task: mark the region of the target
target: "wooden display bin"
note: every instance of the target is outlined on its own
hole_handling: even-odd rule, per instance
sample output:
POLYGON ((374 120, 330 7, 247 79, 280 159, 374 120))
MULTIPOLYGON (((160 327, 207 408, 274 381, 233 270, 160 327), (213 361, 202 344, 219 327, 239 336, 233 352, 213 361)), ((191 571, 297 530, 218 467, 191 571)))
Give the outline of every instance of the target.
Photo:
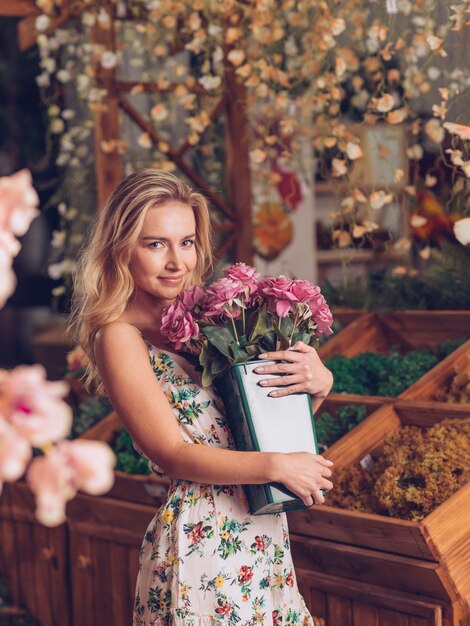
MULTIPOLYGON (((371 514, 334 508, 326 505, 288 514, 293 553, 300 584, 315 613, 326 620, 326 626, 463 626, 470 615, 470 483, 456 493, 420 522, 415 522, 371 514)), ((367 454, 376 452, 382 445, 385 438, 403 425, 430 426, 442 419, 468 417, 468 411, 449 406, 446 412, 430 411, 428 407, 399 402, 395 405, 383 406, 326 451, 325 455, 335 461, 335 467, 343 467, 357 462, 367 454)))
POLYGON ((434 399, 437 393, 448 387, 455 373, 455 367, 463 367, 470 359, 470 340, 469 340, 440 363, 400 395, 400 399, 414 401, 427 401, 441 411, 446 411, 449 406, 457 406, 466 411, 470 414, 470 403, 463 403, 455 405, 445 402, 438 402, 434 399))
MULTIPOLYGON (((329 357, 340 354, 349 357, 353 357, 365 352, 388 353, 391 347, 396 346, 405 353, 414 349, 431 348, 441 342, 470 336, 470 311, 400 311, 387 313, 366 313, 351 323, 343 330, 319 348, 319 354, 323 361, 329 357)), ((329 398, 347 403, 384 404, 393 402, 396 398, 340 393, 331 393, 329 398)), ((424 375, 430 377, 443 362, 424 375)), ((399 397, 405 397, 406 390, 399 397)), ((445 361, 451 360, 451 354, 445 361)), ((410 389, 415 388, 416 382, 410 389)), ((470 347, 470 341, 466 344, 470 347)))
MULTIPOLYGON (((115 478, 113 487, 106 495, 109 497, 156 507, 160 506, 166 497, 169 485, 168 481, 158 477, 154 474, 144 475, 131 475, 121 471, 114 471, 115 478)), ((113 412, 98 423, 85 433, 81 438, 101 441, 111 444, 117 430, 123 426, 116 413, 113 412)))
POLYGON ((80 494, 68 504, 67 512, 70 542, 70 564, 72 575, 72 584, 71 589, 73 622, 73 626, 131 626, 135 589, 139 563, 139 553, 146 530, 156 512, 155 507, 142 505, 131 502, 120 501, 115 498, 89 496, 80 494))
POLYGON ((5 484, 0 499, 0 578, 5 581, 11 593, 13 603, 24 608, 35 617, 42 626, 71 626, 69 583, 68 532, 66 524, 53 528, 45 528, 34 518, 35 506, 33 494, 23 481, 11 484, 5 484))

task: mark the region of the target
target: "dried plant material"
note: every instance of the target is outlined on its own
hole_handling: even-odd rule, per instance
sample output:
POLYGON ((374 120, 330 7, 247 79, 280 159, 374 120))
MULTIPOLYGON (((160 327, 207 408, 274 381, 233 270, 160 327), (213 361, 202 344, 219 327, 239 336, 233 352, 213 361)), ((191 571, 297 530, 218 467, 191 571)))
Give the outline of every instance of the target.
POLYGON ((371 470, 362 469, 360 465, 343 468, 335 471, 335 488, 328 496, 328 503, 333 506, 415 521, 419 521, 428 515, 463 486, 470 481, 470 418, 462 419, 445 419, 426 430, 413 426, 404 426, 384 441, 383 447, 375 457, 371 470))

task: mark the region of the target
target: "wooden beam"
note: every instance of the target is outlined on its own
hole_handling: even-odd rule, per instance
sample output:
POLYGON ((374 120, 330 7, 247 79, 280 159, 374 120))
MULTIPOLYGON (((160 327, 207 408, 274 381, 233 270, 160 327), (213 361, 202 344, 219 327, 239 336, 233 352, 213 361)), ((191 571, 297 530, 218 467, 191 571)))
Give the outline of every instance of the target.
POLYGON ((34 0, 0 0, 0 17, 25 17, 31 14, 36 14, 38 10, 34 0))
MULTIPOLYGON (((19 47, 21 51, 27 50, 36 45, 37 37, 37 33, 35 25, 36 21, 36 17, 40 14, 39 10, 36 8, 35 12, 30 14, 18 23, 18 35, 19 47)), ((59 28, 65 24, 68 20, 81 14, 85 8, 85 4, 76 2, 74 3, 69 1, 64 2, 58 15, 51 19, 50 26, 43 32, 47 35, 53 33, 55 29, 59 28)))
MULTIPOLYGON (((106 90, 106 95, 98 107, 93 111, 94 125, 95 165, 97 187, 98 203, 101 207, 121 180, 122 176, 121 156, 116 150, 104 151, 103 146, 112 142, 117 142, 120 136, 119 115, 119 95, 116 90, 116 74, 115 69, 104 69, 97 58, 94 65, 97 80, 100 87, 106 90)), ((102 28, 97 24, 91 30, 91 40, 93 44, 102 45, 104 50, 115 51, 115 41, 114 26, 108 29, 102 28)), ((102 4, 111 17, 112 25, 114 7, 109 0, 102 4)))
MULTIPOLYGON (((166 155, 198 188, 212 203, 218 209, 232 220, 234 218, 233 211, 219 194, 209 188, 207 184, 203 178, 189 166, 185 162, 177 153, 174 149, 170 148, 166 155)), ((126 113, 143 131, 147 133, 154 143, 157 144, 162 140, 152 123, 148 120, 122 96, 119 101, 119 105, 126 113)))
POLYGON ((252 265, 253 261, 253 240, 251 178, 249 158, 249 130, 247 112, 246 88, 236 75, 234 66, 227 59, 228 47, 224 54, 225 60, 226 111, 226 163, 230 200, 235 212, 236 233, 235 250, 235 261, 243 262, 252 265))

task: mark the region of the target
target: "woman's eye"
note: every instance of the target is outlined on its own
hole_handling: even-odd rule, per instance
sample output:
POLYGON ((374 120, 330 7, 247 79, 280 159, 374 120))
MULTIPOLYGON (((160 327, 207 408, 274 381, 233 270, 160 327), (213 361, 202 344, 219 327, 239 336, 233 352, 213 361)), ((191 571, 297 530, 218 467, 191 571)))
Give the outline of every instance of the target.
POLYGON ((193 239, 190 239, 183 241, 182 245, 185 247, 189 247, 195 244, 195 240, 193 239))
POLYGON ((153 248, 157 248, 162 246, 162 243, 157 241, 155 242, 150 242, 152 243, 148 244, 148 247, 153 248))

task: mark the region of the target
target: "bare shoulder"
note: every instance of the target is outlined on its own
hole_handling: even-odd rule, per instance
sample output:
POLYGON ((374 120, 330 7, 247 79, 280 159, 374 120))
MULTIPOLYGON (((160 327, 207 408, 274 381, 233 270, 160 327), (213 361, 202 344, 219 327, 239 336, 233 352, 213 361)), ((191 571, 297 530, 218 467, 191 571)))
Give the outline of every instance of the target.
POLYGON ((133 348, 146 353, 146 348, 143 339, 136 327, 127 322, 116 320, 103 325, 95 335, 94 350, 97 357, 110 350, 113 351, 116 349, 122 350, 124 348, 133 348))

